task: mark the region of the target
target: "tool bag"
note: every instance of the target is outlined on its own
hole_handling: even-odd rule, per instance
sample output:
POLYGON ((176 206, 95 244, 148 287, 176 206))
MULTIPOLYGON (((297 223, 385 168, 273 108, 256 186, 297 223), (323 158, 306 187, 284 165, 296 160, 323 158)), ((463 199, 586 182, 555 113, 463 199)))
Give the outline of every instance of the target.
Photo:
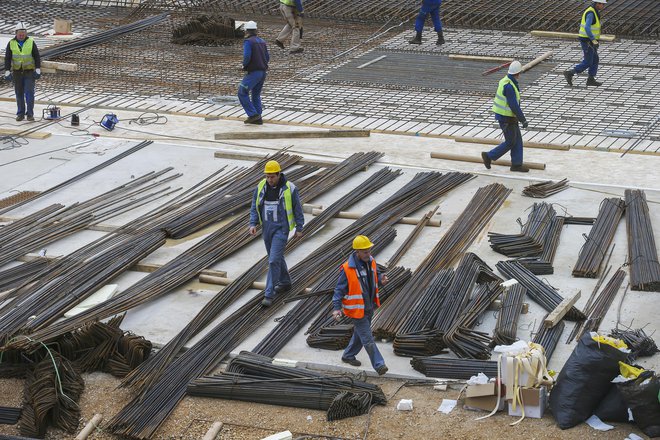
POLYGON ((604 336, 591 332, 583 335, 559 374, 549 400, 550 408, 558 425, 562 429, 567 429, 582 423, 591 416, 601 400, 607 395, 612 385, 610 381, 619 374, 619 361, 625 361, 629 352, 626 345, 622 341, 604 336))

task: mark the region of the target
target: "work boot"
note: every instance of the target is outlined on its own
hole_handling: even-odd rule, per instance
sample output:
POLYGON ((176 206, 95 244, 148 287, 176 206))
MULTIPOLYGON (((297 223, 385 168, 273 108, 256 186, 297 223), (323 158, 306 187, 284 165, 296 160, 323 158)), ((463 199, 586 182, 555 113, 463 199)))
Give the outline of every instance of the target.
POLYGON ((247 118, 244 122, 246 124, 254 124, 259 125, 263 124, 262 118, 261 115, 257 114, 247 118))
POLYGON ((279 293, 283 293, 288 291, 291 290, 291 284, 277 284, 279 285, 275 286, 274 291, 279 294, 279 293))
POLYGON ((409 44, 422 44, 422 33, 420 32, 416 32, 416 35, 410 41, 409 39, 409 44))
POLYGON ((565 78, 567 82, 571 88, 573 86, 573 82, 572 80, 574 75, 576 74, 574 69, 570 69, 563 72, 565 78))
POLYGON ((529 172, 529 168, 523 165, 513 165, 510 167, 510 171, 517 172, 522 172, 524 173, 529 172))
POLYGON ((261 303, 263 307, 269 307, 271 306, 273 301, 271 298, 265 297, 264 298, 261 303))
POLYGON ((276 39, 275 42, 278 47, 282 49, 285 49, 284 43, 283 43, 280 41, 276 39))
POLYGON ((351 358, 345 358, 343 357, 341 358, 342 362, 347 363, 353 366, 357 367, 361 366, 361 362, 358 360, 354 358, 350 359, 351 358))
POLYGON ((298 48, 290 50, 290 52, 288 53, 293 54, 301 53, 303 52, 303 48, 301 47, 298 48))
POLYGON ((377 372, 379 376, 381 376, 387 373, 388 369, 389 368, 385 365, 382 366, 375 370, 377 372))
POLYGON ((595 77, 591 76, 589 76, 586 85, 589 86, 595 86, 597 87, 602 85, 602 82, 596 81, 595 77))
POLYGON ((35 121, 35 120, 34 116, 28 115, 27 118, 28 121, 33 121, 31 122, 35 121))
POLYGON ((16 121, 20 121, 19 122, 24 120, 24 115, 19 115, 16 117, 16 121))
POLYGON ((482 160, 484 164, 487 169, 491 169, 491 160, 487 152, 482 152, 481 154, 482 160))
POLYGON ((436 44, 437 45, 441 45, 445 43, 445 40, 443 35, 443 31, 442 30, 437 32, 438 36, 438 38, 436 44))

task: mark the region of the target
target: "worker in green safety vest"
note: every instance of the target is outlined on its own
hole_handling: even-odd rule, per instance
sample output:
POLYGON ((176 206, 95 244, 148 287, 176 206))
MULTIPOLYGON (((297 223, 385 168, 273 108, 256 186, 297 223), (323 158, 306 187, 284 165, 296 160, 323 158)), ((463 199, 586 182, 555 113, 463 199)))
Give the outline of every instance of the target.
POLYGON ((257 231, 257 225, 261 225, 263 238, 269 259, 269 266, 266 287, 262 303, 263 307, 270 307, 277 293, 282 293, 291 289, 291 280, 284 257, 284 252, 290 232, 294 230, 297 237, 301 237, 304 224, 304 217, 301 204, 296 186, 291 182, 287 180, 278 162, 271 160, 266 163, 264 171, 266 177, 260 181, 254 193, 250 213, 249 233, 254 236, 257 231))
POLYGON ((492 110, 503 132, 505 140, 496 147, 488 152, 482 152, 482 161, 487 169, 491 169, 491 162, 498 159, 510 150, 511 162, 510 170, 516 172, 528 172, 529 168, 523 165, 523 148, 522 135, 518 124, 521 123, 523 128, 528 128, 528 123, 520 107, 520 91, 518 82, 522 68, 520 61, 513 61, 509 67, 507 75, 499 81, 498 88, 493 101, 492 110))
POLYGON ((36 44, 33 39, 27 36, 27 30, 24 22, 18 22, 15 28, 15 37, 10 40, 6 48, 5 55, 5 73, 4 77, 6 81, 13 81, 14 85, 17 105, 17 112, 16 121, 22 121, 27 116, 27 121, 34 121, 34 110, 35 80, 39 79, 41 75, 41 62, 39 52, 36 44))
POLYGON ((579 39, 583 53, 583 61, 571 69, 564 71, 565 78, 569 86, 573 86, 573 77, 577 74, 581 73, 585 70, 588 70, 587 86, 599 86, 603 84, 595 79, 598 70, 599 60, 598 52, 599 42, 601 35, 601 24, 600 13, 604 9, 607 0, 593 0, 593 4, 586 9, 583 13, 579 31, 579 39))
POLYGON ((303 9, 302 0, 280 0, 279 9, 286 22, 284 27, 275 40, 276 45, 282 49, 285 49, 284 41, 291 37, 290 51, 288 51, 292 54, 304 52, 300 42, 302 38, 303 30, 303 25, 302 21, 303 17, 303 9))

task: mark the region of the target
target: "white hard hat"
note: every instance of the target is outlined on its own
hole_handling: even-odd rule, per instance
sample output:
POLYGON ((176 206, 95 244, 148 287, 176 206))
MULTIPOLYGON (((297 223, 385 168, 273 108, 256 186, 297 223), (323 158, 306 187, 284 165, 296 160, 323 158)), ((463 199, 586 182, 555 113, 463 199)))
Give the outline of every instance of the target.
POLYGON ((22 21, 20 21, 16 24, 15 29, 15 31, 23 30, 27 30, 26 26, 25 25, 22 21))
POLYGON ((244 25, 244 29, 247 30, 257 30, 257 23, 254 21, 249 21, 244 25))
POLYGON ((606 4, 607 2, 607 0, 591 0, 595 3, 599 3, 606 4))
POLYGON ((511 63, 508 70, 508 74, 512 74, 514 75, 520 73, 522 70, 522 66, 520 62, 516 60, 511 63))

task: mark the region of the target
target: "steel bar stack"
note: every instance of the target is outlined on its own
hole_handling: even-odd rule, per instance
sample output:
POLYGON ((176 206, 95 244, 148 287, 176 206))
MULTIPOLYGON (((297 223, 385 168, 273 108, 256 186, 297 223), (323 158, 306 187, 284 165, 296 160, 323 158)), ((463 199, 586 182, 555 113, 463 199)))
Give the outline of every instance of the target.
POLYGON ((625 193, 627 234, 628 238, 628 256, 631 290, 660 292, 660 266, 652 224, 645 192, 641 190, 626 190, 625 193))
POLYGON ((428 356, 426 357, 414 357, 410 363, 413 368, 428 377, 432 377, 450 379, 466 380, 479 373, 483 373, 489 377, 497 377, 497 361, 469 359, 455 359, 437 356, 428 356))
POLYGON ((497 252, 510 257, 520 257, 535 256, 542 253, 545 238, 555 215, 555 211, 549 203, 533 203, 532 210, 524 226, 521 233, 512 235, 489 232, 488 236, 491 248, 497 252))
POLYGON ((406 239, 404 243, 398 248, 388 261, 387 266, 392 267, 396 266, 405 253, 406 253, 424 229, 430 220, 437 211, 439 209, 439 205, 430 211, 421 218, 419 222, 411 233, 406 239))
POLYGON ((20 417, 21 412, 21 408, 9 407, 0 406, 0 424, 13 425, 17 423, 20 417))
MULTIPOLYGON (((514 261, 501 261, 496 264, 497 269, 504 275, 506 279, 516 279, 526 290, 527 295, 549 312, 553 311, 563 299, 563 298, 556 290, 549 286, 518 262, 514 261)), ((579 321, 585 319, 585 315, 574 306, 565 314, 565 319, 573 321, 579 321)))
POLYGON ((580 251, 577 261, 571 274, 576 277, 597 278, 600 271, 601 264, 605 257, 625 209, 625 204, 621 199, 615 198, 609 198, 602 201, 597 218, 583 246, 580 251))
POLYGON ((652 356, 656 353, 660 352, 654 340, 645 333, 643 329, 638 329, 634 330, 630 329, 621 329, 615 328, 610 332, 610 336, 623 340, 631 351, 629 358, 632 360, 642 357, 652 356))
POLYGON ((567 225, 593 225, 597 219, 593 217, 583 217, 567 216, 565 217, 564 218, 564 224, 567 225))
POLYGON ((550 181, 552 180, 541 182, 527 186, 523 190, 523 195, 528 197, 537 198, 546 198, 550 196, 558 193, 568 188, 568 179, 563 179, 556 182, 550 181))
POLYGON ((518 283, 504 292, 504 297, 502 301, 502 305, 499 311, 497 320, 493 335, 493 341, 494 345, 509 345, 514 343, 517 339, 517 331, 519 318, 522 311, 525 294, 525 288, 518 283))
POLYGON ((560 320, 554 327, 546 327, 544 321, 548 315, 546 314, 540 323, 539 329, 536 332, 532 340, 532 342, 539 344, 544 348, 547 361, 549 361, 565 328, 565 320, 560 320))
POLYGON ((541 255, 537 257, 521 258, 517 260, 524 266, 536 275, 545 275, 554 273, 554 269, 553 264, 560 237, 564 224, 564 217, 556 216, 551 220, 551 225, 547 232, 543 246, 543 251, 541 255))
POLYGON ((594 302, 585 309, 586 319, 582 322, 575 326, 569 337, 567 343, 573 340, 579 340, 585 332, 597 331, 601 322, 608 310, 622 285, 626 275, 622 269, 618 269, 600 293, 594 302))

